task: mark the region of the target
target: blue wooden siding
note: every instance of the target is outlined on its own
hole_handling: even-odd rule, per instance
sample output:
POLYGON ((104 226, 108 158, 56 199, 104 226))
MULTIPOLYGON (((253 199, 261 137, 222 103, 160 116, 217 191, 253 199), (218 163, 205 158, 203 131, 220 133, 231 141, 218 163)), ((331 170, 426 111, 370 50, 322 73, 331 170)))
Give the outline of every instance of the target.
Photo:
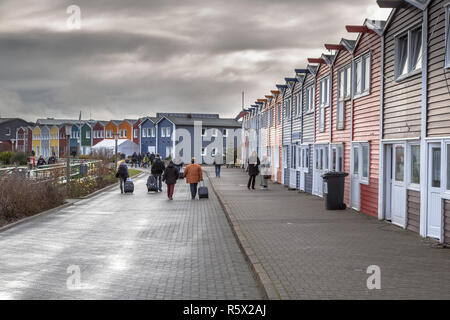
POLYGON ((141 147, 141 152, 148 152, 148 147, 155 147, 155 151, 156 149, 156 142, 157 138, 156 136, 157 132, 156 131, 156 127, 152 120, 146 119, 141 125, 140 135, 141 147), (155 137, 148 137, 148 129, 152 129, 155 130, 155 137), (144 133, 143 135, 144 129, 147 133, 144 138, 144 133))

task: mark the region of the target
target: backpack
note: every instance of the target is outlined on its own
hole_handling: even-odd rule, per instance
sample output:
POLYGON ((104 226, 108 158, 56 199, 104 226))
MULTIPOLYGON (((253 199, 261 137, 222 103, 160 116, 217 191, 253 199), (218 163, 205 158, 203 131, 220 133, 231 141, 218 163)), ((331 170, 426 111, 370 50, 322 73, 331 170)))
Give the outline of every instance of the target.
POLYGON ((148 191, 157 191, 158 189, 157 180, 154 176, 150 175, 148 178, 147 183, 147 187, 148 191))
POLYGON ((126 164, 122 163, 119 167, 118 170, 118 174, 117 172, 118 177, 128 177, 128 169, 126 164))

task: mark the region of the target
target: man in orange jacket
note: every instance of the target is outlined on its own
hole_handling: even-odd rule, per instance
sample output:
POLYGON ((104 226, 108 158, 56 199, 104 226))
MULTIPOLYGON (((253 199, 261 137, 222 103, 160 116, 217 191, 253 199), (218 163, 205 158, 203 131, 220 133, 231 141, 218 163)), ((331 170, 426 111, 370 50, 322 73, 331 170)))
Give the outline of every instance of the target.
POLYGON ((202 170, 201 166, 200 165, 195 163, 195 158, 191 158, 191 164, 190 164, 185 168, 184 173, 184 177, 186 178, 186 182, 190 185, 190 189, 192 197, 194 200, 197 194, 197 188, 199 181, 203 181, 202 170))

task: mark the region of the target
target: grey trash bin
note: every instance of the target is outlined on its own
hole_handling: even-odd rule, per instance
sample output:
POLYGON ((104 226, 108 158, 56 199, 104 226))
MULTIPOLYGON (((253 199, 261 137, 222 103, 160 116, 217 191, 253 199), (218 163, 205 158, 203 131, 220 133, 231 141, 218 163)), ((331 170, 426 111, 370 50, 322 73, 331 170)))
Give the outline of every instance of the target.
POLYGON ((323 180, 326 185, 327 189, 326 193, 324 195, 326 207, 327 210, 342 210, 346 209, 346 205, 343 200, 344 200, 344 195, 345 179, 348 175, 348 173, 340 172, 328 172, 322 175, 323 180))

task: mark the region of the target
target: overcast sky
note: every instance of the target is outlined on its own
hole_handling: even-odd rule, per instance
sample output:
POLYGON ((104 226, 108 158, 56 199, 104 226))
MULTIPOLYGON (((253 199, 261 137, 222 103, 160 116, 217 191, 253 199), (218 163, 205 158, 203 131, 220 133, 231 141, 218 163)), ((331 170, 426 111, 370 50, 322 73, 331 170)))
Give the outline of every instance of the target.
POLYGON ((378 9, 375 0, 135 0, 81 0, 77 1, 49 0, 0 0, 0 113, 2 117, 21 117, 31 121, 44 117, 77 118, 81 109, 84 119, 92 118, 102 120, 130 118, 152 115, 156 112, 208 112, 219 113, 224 117, 234 117, 241 109, 241 92, 245 90, 247 106, 268 94, 286 77, 294 77, 294 69, 306 67, 306 58, 326 53, 323 43, 336 43, 343 37, 353 39, 356 35, 346 33, 345 24, 361 24, 365 18, 385 19, 390 12, 378 9), (67 7, 74 4, 81 8, 81 30, 69 29, 67 25, 67 7))

